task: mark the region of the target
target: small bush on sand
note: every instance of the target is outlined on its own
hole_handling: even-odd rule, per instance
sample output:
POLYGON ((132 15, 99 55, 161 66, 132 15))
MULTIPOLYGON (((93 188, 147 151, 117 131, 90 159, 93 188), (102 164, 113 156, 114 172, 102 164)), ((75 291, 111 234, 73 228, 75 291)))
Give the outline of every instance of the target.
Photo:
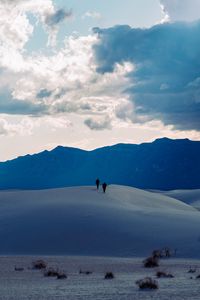
POLYGON ((170 258, 172 256, 172 252, 170 248, 169 247, 165 247, 164 250, 165 256, 166 258, 170 258))
POLYGON ((15 265, 15 271, 20 271, 18 272, 23 271, 24 271, 24 268, 22 267, 16 267, 15 265))
POLYGON ((158 271, 156 274, 157 277, 160 278, 174 278, 174 276, 172 274, 164 272, 165 271, 158 271))
POLYGON ((45 269, 47 267, 47 263, 42 260, 37 260, 32 263, 33 269, 39 269, 37 270, 45 269))
POLYGON ((57 279, 66 279, 67 277, 68 276, 64 273, 60 273, 57 275, 57 279))
POLYGON ((159 265, 159 261, 157 257, 151 257, 153 256, 149 257, 143 261, 145 269, 146 268, 151 268, 158 267, 159 265))
POLYGON ((191 266, 188 272, 189 273, 196 273, 196 268, 193 268, 191 266))
POLYGON ((169 247, 164 247, 166 248, 154 250, 152 253, 152 257, 159 258, 159 259, 162 258, 169 258, 173 256, 174 255, 175 257, 177 253, 177 249, 176 248, 173 252, 169 247))
POLYGON ((47 277, 57 277, 59 275, 59 271, 52 268, 49 268, 49 269, 45 271, 44 276, 47 277))
POLYGON ((139 287, 141 289, 158 289, 158 285, 157 281, 156 281, 149 277, 146 277, 146 278, 136 281, 136 283, 139 287))
POLYGON ((104 278, 107 279, 114 279, 114 274, 112 272, 108 272, 106 273, 104 278))
POLYGON ((160 259, 158 258, 162 258, 162 250, 154 250, 152 253, 152 257, 155 258, 160 259))
POLYGON ((92 271, 82 271, 80 268, 79 274, 89 275, 92 274, 92 271))

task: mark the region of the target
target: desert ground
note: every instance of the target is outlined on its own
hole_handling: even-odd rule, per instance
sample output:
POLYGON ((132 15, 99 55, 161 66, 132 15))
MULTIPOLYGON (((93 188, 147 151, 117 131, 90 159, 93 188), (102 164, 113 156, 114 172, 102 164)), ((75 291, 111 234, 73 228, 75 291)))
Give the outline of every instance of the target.
POLYGON ((107 300, 154 299, 159 299, 163 300, 174 299, 180 300, 191 299, 199 299, 199 290, 200 280, 195 277, 200 274, 200 261, 196 260, 170 259, 168 260, 162 260, 159 268, 148 269, 144 268, 142 262, 142 258, 111 258, 89 257, 70 257, 60 256, 42 257, 47 262, 49 267, 57 267, 62 270, 67 274, 67 279, 59 280, 55 278, 47 277, 43 275, 44 271, 31 269, 32 261, 41 257, 33 257, 29 256, 17 257, 1 257, 0 260, 0 299, 5 300, 23 300, 27 299, 34 300, 41 300, 46 299, 51 300, 60 299, 77 300, 94 299, 98 300, 102 299, 107 300), (157 280, 159 287, 157 290, 146 290, 141 291, 135 283, 136 280, 146 277, 149 276, 157 280), (164 278, 156 279, 156 270, 161 270, 173 274, 174 278, 164 278), (115 278, 111 280, 104 280, 105 272, 113 272, 115 278), (79 274, 80 269, 83 271, 92 271, 91 275, 79 274), (24 268, 24 271, 14 271, 15 266, 24 268), (195 268, 197 273, 188 273, 190 267, 195 268))
POLYGON ((101 190, 97 191, 95 187, 89 186, 47 190, 27 191, 0 191, 0 299, 4 300, 43 299, 53 300, 58 299, 103 300, 157 299, 161 300, 176 299, 199 299, 200 269, 200 213, 197 207, 199 191, 173 191, 169 192, 155 191, 146 191, 124 186, 110 185, 105 194, 101 190), (144 268, 143 260, 152 254, 153 250, 166 248, 170 248, 171 258, 160 258, 158 268, 144 268), (50 268, 57 269, 68 277, 63 279, 44 276, 45 270, 34 270, 32 263, 40 258, 47 263, 46 270, 50 268), (137 280, 143 279, 148 276, 157 281, 158 289, 154 290, 140 290, 136 284, 137 280), (157 270, 173 276, 173 278, 156 278, 157 270), (112 272, 115 278, 107 280, 103 278, 107 272, 112 272), (188 272, 191 268, 193 272, 188 272))

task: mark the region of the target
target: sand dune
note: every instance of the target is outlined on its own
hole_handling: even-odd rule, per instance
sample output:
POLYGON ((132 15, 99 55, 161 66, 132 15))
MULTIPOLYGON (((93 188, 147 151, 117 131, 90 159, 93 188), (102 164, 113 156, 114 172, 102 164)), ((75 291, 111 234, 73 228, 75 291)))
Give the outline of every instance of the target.
POLYGON ((175 190, 162 192, 162 194, 164 194, 170 197, 183 201, 183 202, 192 206, 200 210, 200 189, 195 189, 193 190, 175 190))
POLYGON ((178 249, 178 255, 182 257, 200 257, 200 213, 194 208, 178 200, 156 193, 148 192, 130 187, 110 185, 105 195, 101 191, 97 192, 95 188, 90 186, 36 191, 0 191, 0 237, 1 243, 0 254, 62 254, 85 255, 128 256, 141 256, 146 255, 154 249, 166 246, 178 249))

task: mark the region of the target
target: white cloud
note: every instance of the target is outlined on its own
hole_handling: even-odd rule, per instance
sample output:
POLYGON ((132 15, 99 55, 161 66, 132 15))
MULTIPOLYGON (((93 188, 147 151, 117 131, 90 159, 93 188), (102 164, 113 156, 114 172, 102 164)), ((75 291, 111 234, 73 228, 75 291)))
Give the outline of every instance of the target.
POLYGON ((13 137, 15 136, 22 137, 33 135, 40 128, 42 128, 52 132, 56 132, 61 129, 66 130, 73 126, 72 122, 65 116, 61 117, 57 116, 49 116, 30 118, 32 117, 25 117, 21 118, 17 117, 13 117, 5 114, 0 117, 0 136, 4 136, 13 137))
MULTIPOLYGON (((64 19, 70 17, 71 12, 66 12, 62 10, 56 10, 52 0, 23 0, 13 1, 5 0, 0 2, 0 39, 0 68, 4 70, 0 75, 2 88, 7 90, 0 98, 0 106, 4 108, 4 113, 19 114, 24 114, 62 116, 71 113, 75 113, 78 115, 84 115, 86 120, 97 118, 104 120, 107 115, 112 119, 116 118, 115 113, 116 106, 126 97, 123 92, 125 86, 128 86, 129 80, 126 76, 132 69, 131 63, 117 64, 113 73, 107 74, 98 74, 92 46, 97 43, 97 37, 92 35, 77 37, 72 36, 66 37, 63 48, 56 50, 53 54, 49 55, 38 53, 30 54, 25 51, 25 46, 27 42, 31 37, 34 27, 30 24, 27 14, 28 12, 37 16, 38 20, 43 23, 51 39, 57 29, 58 23, 64 19), (46 91, 41 96, 41 91, 46 91)), ((99 17, 98 12, 86 12, 87 17, 99 17)), ((58 122, 57 125, 61 127, 63 123, 58 122)))
MULTIPOLYGON (((27 15, 28 12, 36 16, 43 25, 49 36, 49 44, 55 44, 55 40, 58 29, 58 24, 62 21, 71 16, 72 12, 61 9, 56 9, 53 3, 53 0, 22 0, 14 1, 8 0, 0 1, 0 45, 8 49, 10 48, 14 50, 23 50, 24 45, 26 44, 33 32, 33 26, 31 25, 27 15)), ((7 56, 10 57, 10 55, 7 56)))
MULTIPOLYGON (((133 62, 129 63, 125 60, 115 64, 113 71, 104 73, 98 72, 97 68, 98 64, 94 56, 93 46, 98 43, 97 36, 92 35, 77 37, 72 36, 66 37, 63 48, 54 51, 53 54, 49 55, 39 53, 30 55, 25 50, 25 44, 30 38, 33 31, 33 27, 30 23, 27 17, 27 12, 30 12, 38 17, 49 33, 51 39, 55 32, 58 23, 66 18, 70 17, 71 12, 66 12, 62 10, 56 10, 52 0, 19 0, 14 2, 9 0, 0 2, 0 24, 3 24, 0 28, 0 66, 4 71, 0 76, 1 81, 0 85, 4 84, 10 92, 12 96, 12 103, 27 103, 31 106, 21 105, 21 114, 29 114, 56 117, 49 122, 57 128, 69 126, 67 119, 59 119, 71 113, 81 116, 85 119, 85 123, 89 128, 97 130, 120 124, 116 121, 118 117, 122 122, 128 122, 130 121, 140 123, 146 121, 143 116, 136 116, 134 106, 130 104, 128 93, 123 92, 130 87, 132 78, 126 74, 133 73, 134 69, 133 62), (4 73, 6 72, 8 80, 5 82, 4 73)), ((169 1, 162 0, 162 4, 171 18, 173 8, 169 1)), ((164 82, 159 85, 160 91, 164 92, 169 88, 169 84, 164 82)), ((98 13, 90 11, 85 14, 85 17, 98 17, 98 13)), ((16 113, 20 114, 20 109, 15 109, 16 113)), ((128 47, 130 47, 130 41, 128 41, 128 47)))
POLYGON ((166 21, 170 20, 173 21, 192 21, 200 19, 200 1, 198 0, 160 0, 161 6, 163 10, 165 16, 164 19, 166 21))
POLYGON ((84 15, 83 13, 82 19, 88 18, 97 19, 101 19, 102 17, 100 13, 95 11, 87 11, 84 15))
POLYGON ((46 117, 39 119, 39 123, 40 122, 42 126, 45 125, 49 127, 52 131, 56 131, 56 129, 63 129, 68 128, 73 126, 72 122, 69 120, 63 117, 46 117))
POLYGON ((5 118, 1 117, 0 120, 0 135, 9 136, 19 135, 23 136, 27 135, 31 135, 34 125, 34 121, 27 117, 23 118, 22 118, 20 122, 15 122, 7 120, 6 116, 5 118))
POLYGON ((17 102, 24 101, 37 105, 41 105, 44 109, 42 113, 53 115, 65 114, 73 112, 84 115, 87 118, 96 115, 104 116, 108 114, 113 118, 115 117, 114 111, 116 106, 126 97, 123 92, 125 86, 128 87, 129 79, 126 75, 134 68, 130 63, 116 64, 114 73, 100 74, 95 71, 97 67, 93 53, 93 45, 98 42, 96 36, 89 35, 84 37, 75 37, 71 36, 66 38, 64 47, 52 56, 39 55, 29 56, 25 54, 21 54, 21 61, 17 68, 12 64, 7 64, 6 69, 10 76, 10 78, 14 77, 14 80, 10 80, 7 84, 12 92, 12 96, 17 102), (43 90, 43 97, 39 96, 43 90))

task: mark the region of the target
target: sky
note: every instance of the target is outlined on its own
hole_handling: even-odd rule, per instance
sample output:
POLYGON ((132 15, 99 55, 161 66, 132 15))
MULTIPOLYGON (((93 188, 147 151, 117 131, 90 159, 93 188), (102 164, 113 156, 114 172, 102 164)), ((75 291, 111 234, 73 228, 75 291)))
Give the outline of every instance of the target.
POLYGON ((0 0, 0 162, 19 156, 52 149, 58 145, 76 147, 88 150, 118 143, 142 143, 166 136, 170 138, 188 138, 200 141, 200 0, 123 0, 125 1, 107 0, 0 0))

